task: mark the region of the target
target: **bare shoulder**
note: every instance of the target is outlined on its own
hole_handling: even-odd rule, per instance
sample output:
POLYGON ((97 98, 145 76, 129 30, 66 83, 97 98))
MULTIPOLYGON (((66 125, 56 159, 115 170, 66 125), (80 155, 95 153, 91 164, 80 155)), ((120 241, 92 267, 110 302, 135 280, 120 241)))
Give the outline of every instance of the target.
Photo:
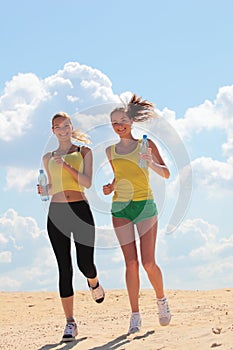
POLYGON ((109 153, 111 150, 112 146, 111 145, 109 146, 105 149, 106 154, 110 154, 109 153))
POLYGON ((112 145, 108 146, 105 150, 106 154, 109 160, 111 157, 111 153, 112 145))
POLYGON ((155 142, 150 139, 148 139, 149 147, 155 150, 157 150, 158 149, 155 143, 153 143, 155 142))
POLYGON ((43 161, 45 162, 48 162, 52 155, 52 152, 50 152, 46 153, 43 157, 43 161))
POLYGON ((81 153, 84 158, 86 155, 90 155, 88 156, 92 155, 92 151, 91 148, 90 148, 86 146, 81 146, 81 153))

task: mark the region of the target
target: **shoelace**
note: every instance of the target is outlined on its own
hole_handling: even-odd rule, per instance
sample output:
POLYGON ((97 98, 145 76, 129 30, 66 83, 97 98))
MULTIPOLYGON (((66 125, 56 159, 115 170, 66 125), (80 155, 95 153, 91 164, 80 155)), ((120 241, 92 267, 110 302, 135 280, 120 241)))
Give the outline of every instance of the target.
POLYGON ((165 300, 164 302, 163 300, 163 302, 158 302, 159 313, 160 317, 168 317, 169 310, 168 305, 165 300))
POLYGON ((92 292, 95 299, 99 299, 99 298, 103 297, 103 295, 100 287, 96 287, 98 288, 92 289, 92 292))
POLYGON ((73 327, 76 326, 72 323, 68 323, 67 325, 66 323, 66 329, 65 327, 64 335, 72 335, 73 327))
POLYGON ((131 317, 130 324, 130 329, 140 327, 140 317, 137 315, 135 315, 131 317))

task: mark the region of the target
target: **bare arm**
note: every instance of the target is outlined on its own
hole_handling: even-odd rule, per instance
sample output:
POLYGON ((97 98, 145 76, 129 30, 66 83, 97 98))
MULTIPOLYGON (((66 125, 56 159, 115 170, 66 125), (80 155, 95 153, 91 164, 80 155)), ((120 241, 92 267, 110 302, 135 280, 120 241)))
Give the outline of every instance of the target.
POLYGON ((148 162, 148 166, 154 171, 161 176, 165 178, 169 178, 170 176, 170 172, 163 160, 161 156, 157 147, 152 140, 149 139, 149 151, 148 155, 145 155, 145 160, 146 158, 148 162))
MULTIPOLYGON (((103 193, 106 195, 110 194, 114 191, 115 187, 115 179, 114 177, 112 182, 108 184, 103 186, 103 193)), ((109 146, 106 150, 106 154, 111 165, 113 172, 114 174, 114 169, 111 158, 111 146, 109 146)))
POLYGON ((48 164, 51 157, 51 152, 49 152, 43 156, 43 162, 45 170, 47 174, 48 179, 48 183, 47 187, 48 193, 50 196, 52 193, 52 187, 51 176, 48 168, 48 164))

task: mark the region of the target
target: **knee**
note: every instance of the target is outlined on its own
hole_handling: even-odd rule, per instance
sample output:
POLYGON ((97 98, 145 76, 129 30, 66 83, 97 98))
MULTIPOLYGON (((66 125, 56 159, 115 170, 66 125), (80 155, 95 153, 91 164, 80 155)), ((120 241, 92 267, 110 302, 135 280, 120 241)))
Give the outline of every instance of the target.
POLYGON ((65 279, 70 277, 72 278, 73 273, 73 269, 71 264, 69 265, 64 264, 63 266, 63 264, 59 264, 59 273, 61 278, 65 278, 65 279))
POLYGON ((79 263, 78 266, 81 273, 87 278, 95 278, 97 274, 96 270, 95 265, 93 265, 89 266, 85 264, 79 263))
POLYGON ((143 267, 147 273, 149 273, 153 271, 154 271, 154 270, 156 266, 155 261, 146 261, 142 262, 143 267))
POLYGON ((126 264, 126 268, 128 271, 137 272, 139 268, 139 264, 138 260, 129 260, 131 261, 127 261, 126 264))

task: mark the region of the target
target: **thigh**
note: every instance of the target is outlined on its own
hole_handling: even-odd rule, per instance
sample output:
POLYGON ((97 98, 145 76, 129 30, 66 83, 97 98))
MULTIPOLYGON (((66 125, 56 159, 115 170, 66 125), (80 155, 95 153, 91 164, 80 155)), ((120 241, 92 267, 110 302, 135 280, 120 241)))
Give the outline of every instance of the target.
POLYGON ((73 237, 75 242, 81 245, 89 246, 90 247, 94 247, 95 239, 95 225, 94 221, 93 216, 88 203, 84 201, 80 202, 76 202, 72 207, 73 213, 72 224, 71 222, 72 227, 73 237))
POLYGON ((135 239, 135 235, 134 226, 133 222, 127 219, 119 218, 117 218, 113 216, 112 219, 115 232, 119 242, 126 262, 129 261, 133 260, 137 260, 137 251, 135 239))
POLYGON ((157 234, 157 216, 153 217, 142 221, 137 224, 137 229, 139 234, 140 240, 140 245, 141 257, 143 262, 149 262, 154 261, 155 257, 155 250, 157 234))
POLYGON ((53 222, 49 217, 48 219, 47 228, 50 241, 56 257, 59 265, 62 264, 70 264, 71 258, 70 249, 71 251, 71 244, 70 235, 66 234, 65 234, 59 230, 59 229, 53 222))

